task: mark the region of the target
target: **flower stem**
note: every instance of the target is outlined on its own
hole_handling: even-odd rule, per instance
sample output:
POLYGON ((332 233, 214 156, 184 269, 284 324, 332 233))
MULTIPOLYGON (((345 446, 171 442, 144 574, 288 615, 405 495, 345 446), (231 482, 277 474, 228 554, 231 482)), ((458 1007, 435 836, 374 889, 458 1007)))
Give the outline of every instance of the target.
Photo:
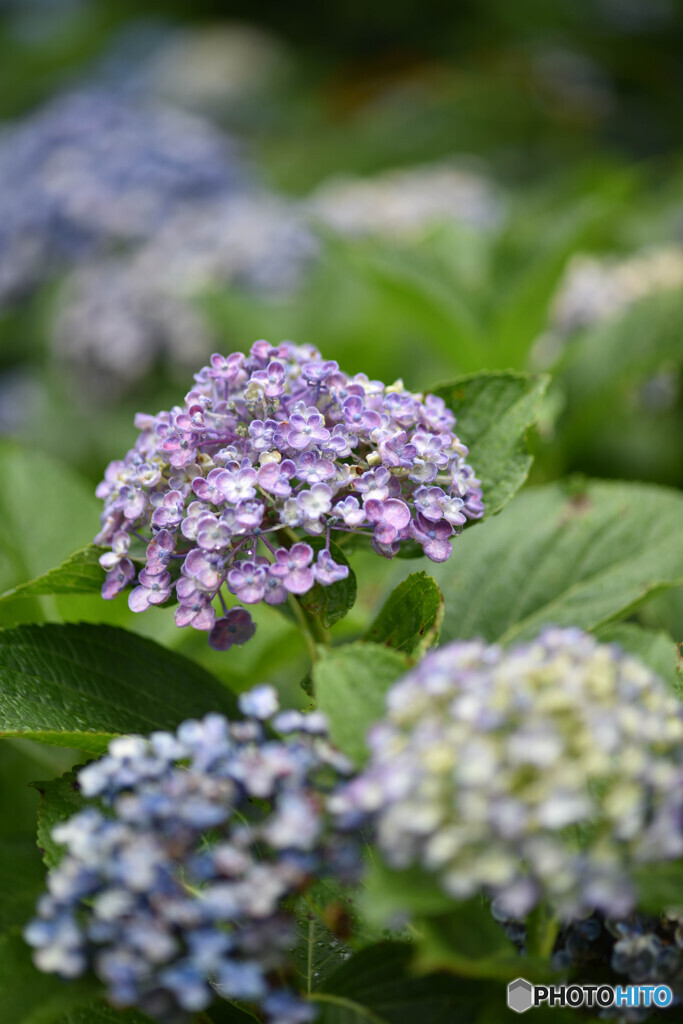
POLYGON ((552 954, 560 924, 558 920, 543 903, 538 905, 527 918, 527 950, 529 956, 534 956, 547 960, 552 954))
POLYGON ((309 621, 297 599, 292 594, 288 598, 288 604, 293 614, 296 619, 309 652, 312 663, 315 663, 319 657, 316 645, 316 640, 310 628, 309 621))

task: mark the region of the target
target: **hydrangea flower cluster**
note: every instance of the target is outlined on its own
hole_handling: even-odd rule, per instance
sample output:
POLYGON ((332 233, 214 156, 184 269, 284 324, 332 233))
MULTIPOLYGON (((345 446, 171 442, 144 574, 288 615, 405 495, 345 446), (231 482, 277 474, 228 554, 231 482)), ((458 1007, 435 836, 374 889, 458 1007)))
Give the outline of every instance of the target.
POLYGON ((650 295, 683 287, 683 248, 674 245, 655 247, 637 252, 623 259, 600 260, 594 257, 578 256, 571 261, 552 307, 552 326, 559 335, 564 336, 588 326, 614 318, 636 302, 650 295))
POLYGON ((500 196, 490 180, 476 170, 451 162, 444 162, 387 171, 371 178, 334 178, 324 182, 312 193, 307 202, 312 215, 328 227, 344 235, 355 237, 375 234, 392 239, 409 239, 432 227, 446 223, 459 223, 477 231, 489 231, 498 227, 503 219, 503 206, 500 196))
POLYGON ((0 301, 15 300, 37 285, 43 277, 110 244, 133 243, 150 236, 176 208, 245 188, 246 176, 232 144, 200 118, 156 105, 140 106, 105 90, 90 89, 62 95, 5 133, 0 140, 0 301))
POLYGON ((276 347, 259 340, 248 354, 214 355, 181 406, 155 416, 139 415, 136 422, 141 435, 124 460, 111 463, 96 493, 104 500, 101 531, 95 542, 112 547, 100 560, 107 573, 101 594, 108 600, 136 581, 128 602, 137 613, 177 595, 176 624, 209 631, 212 645, 222 650, 247 640, 255 628, 244 609, 227 608, 222 591, 224 587, 243 604, 282 604, 289 595, 304 595, 316 584, 327 586, 345 578, 350 570, 333 557, 329 542, 335 533, 366 536, 379 554, 393 558, 404 541, 415 540, 430 559, 441 563, 451 555, 451 540, 467 522, 484 514, 479 482, 466 461, 467 449, 454 432, 455 418, 439 397, 409 393, 400 381, 389 387, 362 374, 350 377, 311 346, 297 347, 287 342, 276 347), (141 539, 146 543, 146 563, 139 573, 131 557, 131 542, 141 539), (218 594, 224 613, 217 621, 212 601, 218 594), (316 550, 305 538, 322 538, 316 550))
POLYGON ((446 891, 458 900, 482 891, 495 898, 503 913, 522 918, 543 898, 564 921, 597 910, 616 918, 630 913, 635 899, 630 869, 636 864, 683 856, 683 706, 651 671, 615 647, 601 645, 578 629, 547 629, 533 642, 506 651, 479 641, 453 643, 432 654, 389 691, 386 718, 370 733, 371 758, 367 768, 335 798, 334 809, 348 823, 368 813, 374 817, 378 843, 388 863, 397 869, 417 864, 436 874, 446 891))
POLYGON ((683 247, 679 245, 661 245, 635 251, 626 257, 602 259, 581 254, 572 258, 552 302, 547 330, 536 339, 533 354, 534 363, 540 367, 551 367, 561 355, 571 337, 584 330, 612 321, 625 314, 632 306, 649 297, 680 291, 683 287, 683 247))
MULTIPOLYGON (((563 978, 579 983, 608 978, 613 971, 621 984, 668 984, 674 993, 673 1005, 680 1005, 683 995, 683 914, 676 910, 655 917, 635 912, 625 919, 613 920, 596 913, 583 918, 566 922, 557 935, 551 960, 552 966, 563 978)), ((502 925, 507 935, 524 956, 526 952, 526 926, 524 920, 509 918, 493 903, 492 912, 502 925)), ((648 1019, 653 1012, 647 1008, 625 1009, 606 1011, 600 1016, 630 1024, 648 1019)))
POLYGON ((215 342, 212 331, 195 300, 209 289, 235 286, 271 299, 294 291, 319 248, 313 233, 305 226, 295 206, 264 191, 238 192, 170 214, 158 231, 131 254, 110 255, 72 272, 59 293, 51 335, 53 351, 85 385, 81 390, 85 400, 115 401, 125 389, 144 377, 161 358, 185 370, 196 367, 215 342))
POLYGON ((274 103, 276 93, 291 70, 290 54, 282 41, 261 27, 240 22, 225 22, 206 25, 158 25, 144 34, 124 32, 117 37, 96 70, 114 88, 145 97, 152 97, 223 121, 247 113, 258 116, 267 102, 274 103))
POLYGON ((156 732, 148 738, 133 736, 114 739, 107 755, 79 770, 80 792, 93 803, 53 829, 53 839, 67 848, 62 860, 48 875, 48 891, 38 900, 37 915, 24 931, 39 969, 73 979, 93 969, 116 1006, 136 1006, 161 1021, 179 1020, 208 1006, 217 997, 254 1003, 279 1024, 302 1024, 315 1014, 287 989, 280 980, 295 942, 296 919, 283 903, 305 889, 313 879, 332 873, 345 880, 355 879, 359 859, 354 841, 330 828, 325 799, 349 766, 325 739, 326 723, 321 713, 279 712, 275 689, 262 685, 239 698, 245 720, 230 722, 219 713, 182 723, 176 733, 156 732), (286 737, 272 739, 265 723, 286 737))

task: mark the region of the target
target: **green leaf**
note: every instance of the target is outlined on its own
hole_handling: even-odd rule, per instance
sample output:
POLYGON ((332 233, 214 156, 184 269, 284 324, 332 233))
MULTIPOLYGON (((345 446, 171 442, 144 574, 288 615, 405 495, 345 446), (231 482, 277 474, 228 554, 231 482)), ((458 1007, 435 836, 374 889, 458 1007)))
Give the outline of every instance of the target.
MULTIPOLYGON (((74 1007, 92 1000, 94 985, 89 979, 74 981, 61 981, 53 975, 41 973, 33 965, 29 948, 18 934, 9 933, 0 937, 0 1001, 3 1024, 64 1024, 76 1020, 68 1015, 74 1007)), ((88 1024, 94 1024, 89 1017, 88 1024)))
MULTIPOLYGON (((151 1024, 151 1018, 135 1010, 123 1010, 114 1008, 100 998, 83 1005, 76 1007, 59 1019, 58 1024, 151 1024)), ((241 1015, 245 1022, 249 1019, 245 1015, 241 1015)))
POLYGON ((0 477, 2 484, 0 491, 0 588, 4 590, 48 571, 57 563, 88 543, 98 528, 101 503, 95 498, 90 484, 56 459, 34 450, 25 450, 12 442, 1 442, 0 447, 0 477))
POLYGON ((32 840, 15 840, 3 839, 0 843, 0 930, 4 931, 11 927, 23 925, 32 915, 36 899, 42 890, 44 883, 44 871, 35 844, 32 840))
POLYGON ((364 762, 368 754, 365 738, 368 728, 383 715, 385 693, 394 681, 406 670, 408 662, 401 653, 370 643, 358 642, 324 652, 321 658, 313 668, 313 678, 318 706, 329 718, 331 739, 346 755, 359 764, 364 762))
POLYGON ((440 641, 476 637, 505 643, 534 637, 545 624, 594 629, 624 614, 651 592, 683 582, 683 495, 673 490, 638 483, 598 482, 568 482, 529 489, 520 495, 505 513, 482 529, 467 531, 455 542, 452 560, 433 571, 445 597, 446 610, 440 641))
POLYGON ((245 1008, 239 1007, 225 1000, 217 1000, 208 1010, 195 1016, 192 1021, 196 1024, 248 1024, 255 1021, 260 1024, 260 1019, 253 1013, 245 1008))
POLYGON ((683 887, 683 860, 667 862, 660 862, 654 866, 647 865, 637 869, 634 873, 634 879, 638 895, 638 906, 643 910, 658 916, 664 911, 679 907, 681 902, 681 891, 683 887))
POLYGON ((547 375, 532 376, 522 373, 500 371, 473 374, 439 386, 432 392, 443 399, 456 416, 456 430, 459 437, 469 448, 468 462, 482 483, 486 516, 493 516, 509 501, 526 480, 532 461, 525 443, 525 433, 537 418, 541 401, 549 382, 547 375))
POLYGON ((410 655, 419 656, 435 643, 438 637, 444 610, 443 598, 435 580, 424 572, 417 572, 410 575, 394 590, 365 635, 366 640, 387 646, 410 655))
POLYGON ((99 593, 104 579, 104 571, 97 561, 105 549, 90 545, 71 555, 65 562, 30 581, 20 584, 0 596, 0 600, 39 595, 60 594, 76 594, 99 593))
POLYGON ((454 287, 454 270, 440 259, 430 239, 404 248, 372 240, 365 240, 363 244, 347 246, 347 252, 367 283, 373 283, 379 294, 384 296, 391 313, 398 312, 404 322, 408 322, 436 349, 440 349, 450 365, 454 364, 464 371, 481 365, 482 350, 487 344, 485 328, 471 303, 471 289, 454 287))
POLYGON ((595 324, 569 339, 563 350, 563 365, 557 369, 557 381, 565 396, 565 408, 560 421, 560 441, 565 464, 579 465, 588 473, 601 473, 609 465, 609 475, 679 484, 683 467, 681 446, 673 441, 681 432, 681 402, 652 398, 649 382, 668 378, 673 387, 680 373, 683 356, 681 341, 681 324, 683 316, 683 288, 651 295, 631 305, 620 315, 595 324))
MULTIPOLYGON (((496 978, 507 981, 517 976, 519 972, 519 953, 507 938, 500 924, 493 918, 490 909, 482 899, 477 897, 460 903, 451 902, 451 908, 447 913, 421 920, 417 923, 417 930, 420 936, 419 949, 415 965, 420 972, 447 970, 469 977, 496 978)), ((524 970, 529 971, 530 963, 527 959, 524 970)))
POLYGON ((352 951, 348 942, 353 931, 355 939, 357 927, 363 927, 358 918, 355 900, 347 889, 333 879, 326 879, 318 882, 296 901, 295 909, 298 941, 291 951, 292 960, 298 975, 297 986, 301 991, 310 992, 321 985, 327 977, 350 956, 352 951))
MULTIPOLYGON (((349 573, 347 577, 328 586, 323 586, 317 583, 305 594, 297 599, 307 613, 316 616, 324 627, 328 628, 345 616, 355 603, 357 592, 357 581, 345 555, 337 545, 331 542, 329 546, 330 554, 336 563, 349 567, 349 573)), ((325 547, 325 539, 318 537, 306 539, 316 553, 325 547)))
POLYGON ((362 909, 367 920, 377 927, 392 927, 404 919, 442 914, 453 907, 454 902, 439 885, 434 875, 417 868, 410 868, 403 870, 393 870, 386 866, 375 853, 369 868, 364 877, 364 887, 362 899, 362 909))
MULTIPOLYGON (((411 974, 411 963, 415 949, 409 944, 388 942, 362 950, 326 979, 321 991, 314 992, 311 998, 320 1008, 319 1024, 413 1024, 417 1019, 422 1024, 442 1024, 457 1020, 458 1024, 467 1024, 481 1018, 479 1012, 483 1004, 491 999, 491 983, 484 987, 479 983, 443 974, 416 977, 411 974)), ((501 1009, 506 1006, 503 986, 499 991, 493 987, 501 1009)))
POLYGON ((236 704, 231 692, 197 664, 140 636, 110 626, 45 624, 0 631, 0 718, 3 727, 0 735, 18 736, 82 750, 92 754, 99 754, 116 734, 174 728, 184 719, 214 710, 233 714, 236 704))
POLYGON ((84 808, 85 801, 80 792, 76 778, 77 768, 56 779, 36 782, 32 784, 40 795, 38 813, 37 844, 46 866, 51 869, 61 861, 65 849, 53 840, 51 833, 55 825, 64 821, 84 808))
POLYGON ((600 627, 596 632, 596 638, 605 643, 616 643, 626 652, 640 659, 673 688, 680 697, 683 688, 683 681, 677 669, 678 658, 676 645, 671 637, 663 631, 657 632, 651 631, 631 623, 616 623, 600 627))

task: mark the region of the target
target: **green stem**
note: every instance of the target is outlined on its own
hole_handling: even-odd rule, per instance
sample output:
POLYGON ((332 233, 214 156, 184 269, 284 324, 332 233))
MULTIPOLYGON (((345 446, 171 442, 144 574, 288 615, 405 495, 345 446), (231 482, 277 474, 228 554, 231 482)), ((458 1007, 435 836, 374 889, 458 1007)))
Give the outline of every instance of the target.
POLYGON ((552 955, 559 930, 560 924, 559 920, 553 916, 549 916, 539 945, 539 951, 541 956, 545 959, 549 959, 552 955))
POLYGON ((539 904, 527 919, 527 951, 529 956, 534 956, 544 959, 548 959, 552 953, 559 929, 559 921, 544 904, 539 904))
POLYGON ((316 640, 312 633, 308 619, 299 603, 295 597, 290 595, 288 599, 288 604, 296 619, 303 637, 306 644, 313 664, 317 661, 319 657, 316 645, 316 640))
POLYGON ((331 639, 329 630, 323 626, 318 617, 311 613, 304 611, 304 614, 309 626, 311 632, 318 643, 328 647, 331 646, 331 639))
MULTIPOLYGON (((306 611, 294 596, 290 595, 288 600, 290 608, 293 612, 308 648, 313 664, 319 659, 316 644, 331 647, 331 640, 329 630, 325 628, 316 616, 306 611)), ((298 543, 300 539, 291 527, 282 527, 276 534, 283 542, 298 543)))
POLYGON ((312 992, 313 970, 313 946, 315 931, 315 920, 313 916, 309 917, 308 942, 307 979, 307 993, 309 997, 312 992))

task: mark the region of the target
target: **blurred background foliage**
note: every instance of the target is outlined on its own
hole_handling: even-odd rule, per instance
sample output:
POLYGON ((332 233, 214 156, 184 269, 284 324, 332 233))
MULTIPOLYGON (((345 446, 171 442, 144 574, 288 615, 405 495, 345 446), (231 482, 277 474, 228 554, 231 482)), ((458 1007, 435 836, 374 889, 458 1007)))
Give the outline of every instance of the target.
MULTIPOLYGON (((573 473, 683 486, 683 140, 681 136, 683 5, 675 0, 502 0, 342 2, 328 5, 173 0, 0 0, 0 593, 49 568, 92 539, 100 510, 92 492, 107 462, 134 442, 133 414, 172 406, 211 352, 246 348, 258 337, 314 344, 346 369, 424 389, 461 374, 496 368, 547 370, 554 375, 533 440, 535 484, 573 473)), ((290 624, 273 609, 257 607, 258 637, 244 648, 218 655, 196 631, 175 629, 171 609, 134 617, 123 600, 49 597, 0 601, 0 625, 42 620, 111 622, 147 634, 198 659, 236 690, 268 677, 297 705, 307 654, 290 624)), ((418 564, 357 556, 360 602, 334 635, 357 637, 391 586, 418 564)), ((683 598, 674 591, 652 599, 634 614, 683 640, 683 598)), ((4 752, 12 770, 36 777, 33 763, 17 769, 21 743, 4 752)))

